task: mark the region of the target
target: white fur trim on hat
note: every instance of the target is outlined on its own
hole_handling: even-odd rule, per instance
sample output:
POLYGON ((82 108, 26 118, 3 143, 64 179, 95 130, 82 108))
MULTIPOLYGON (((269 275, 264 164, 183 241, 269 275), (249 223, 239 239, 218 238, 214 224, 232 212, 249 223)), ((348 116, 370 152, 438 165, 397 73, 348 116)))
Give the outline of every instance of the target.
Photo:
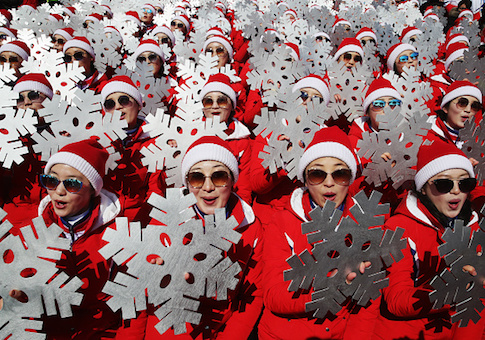
POLYGON ((233 49, 231 45, 228 41, 223 38, 219 36, 213 36, 205 41, 203 48, 204 52, 206 48, 210 43, 215 42, 222 44, 226 49, 228 53, 228 55, 231 61, 232 61, 233 57, 233 49))
POLYGON ((24 60, 28 60, 29 56, 27 52, 25 50, 18 46, 12 43, 8 43, 3 45, 0 47, 0 53, 4 52, 5 51, 16 53, 18 55, 24 60))
POLYGON ((464 48, 456 50, 447 57, 444 64, 445 70, 447 71, 452 62, 456 60, 458 58, 465 55, 464 54, 465 50, 468 51, 468 48, 464 47, 464 48))
POLYGON ((361 40, 365 37, 370 37, 376 41, 377 41, 377 38, 374 32, 370 31, 363 31, 355 37, 356 39, 361 40))
POLYGON ((62 29, 58 29, 53 33, 53 37, 55 35, 59 35, 66 39, 66 40, 70 40, 73 39, 73 35, 72 37, 69 33, 62 29))
POLYGON ((353 52, 358 53, 362 58, 364 55, 363 49, 360 46, 352 44, 348 44, 350 45, 343 46, 342 48, 338 49, 334 57, 334 60, 337 61, 339 57, 343 54, 347 52, 353 52))
POLYGON ((417 52, 417 48, 407 43, 403 43, 396 47, 392 52, 389 57, 387 61, 387 66, 389 70, 393 70, 394 68, 394 63, 398 56, 403 52, 407 50, 412 50, 413 52, 417 52))
POLYGON ((103 177, 101 176, 105 174, 99 174, 96 170, 91 164, 81 157, 73 153, 69 152, 59 152, 50 157, 45 167, 44 173, 47 174, 49 173, 52 166, 56 164, 65 164, 70 166, 76 169, 88 179, 94 189, 97 197, 98 196, 103 186, 103 177))
POLYGON ((421 169, 416 173, 414 181, 415 181, 416 189, 419 191, 429 179, 441 172, 451 169, 461 169, 466 170, 471 177, 475 177, 472 164, 469 159, 461 155, 455 154, 450 154, 435 159, 427 164, 421 169))
POLYGON ((183 22, 185 26, 187 30, 187 32, 190 28, 190 24, 187 19, 183 18, 185 17, 178 15, 174 17, 173 20, 178 20, 182 22, 182 24, 183 22))
POLYGON ((401 96, 395 89, 391 88, 381 88, 377 90, 370 93, 365 99, 363 103, 363 108, 364 114, 367 110, 367 109, 373 101, 381 97, 388 96, 394 97, 396 99, 402 100, 401 96))
POLYGON ((350 169, 352 174, 351 183, 355 180, 357 170, 357 166, 356 159, 352 152, 347 147, 340 143, 334 142, 322 142, 312 146, 304 152, 299 162, 298 178, 303 184, 304 180, 303 175, 306 168, 311 162, 319 158, 326 157, 334 157, 339 159, 346 163, 350 169))
POLYGON ((156 54, 162 58, 164 60, 166 59, 162 50, 158 44, 148 43, 143 43, 138 46, 133 55, 135 60, 139 55, 145 52, 152 52, 156 54))
MULTIPOLYGON (((8 36, 13 39, 16 39, 16 37, 14 33, 5 27, 0 27, 0 33, 2 33, 8 36)), ((1 17, 1 13, 0 15, 1 17)))
POLYGON ((465 42, 469 45, 470 43, 468 38, 464 35, 458 35, 449 40, 447 44, 446 45, 446 49, 452 44, 456 42, 460 42, 467 41, 465 42))
POLYGON ((442 100, 441 106, 442 110, 446 104, 456 98, 467 95, 472 96, 478 99, 479 102, 482 103, 482 95, 481 91, 477 88, 473 86, 462 86, 445 95, 442 100))
POLYGON ((339 20, 338 22, 337 20, 332 28, 332 32, 334 33, 336 29, 339 25, 347 25, 351 27, 352 27, 351 23, 349 21, 345 20, 339 20))
POLYGON ((202 100, 207 93, 214 92, 220 92, 228 96, 231 100, 233 104, 233 108, 235 108, 237 104, 237 95, 233 88, 225 83, 212 81, 214 82, 207 83, 202 89, 200 93, 200 98, 201 102, 202 100))
POLYGON ((314 89, 318 91, 322 96, 326 105, 330 102, 330 93, 328 88, 324 82, 324 81, 315 77, 305 77, 297 82, 293 87, 292 91, 293 93, 303 88, 309 87, 314 89))
POLYGON ((16 92, 20 93, 24 91, 38 91, 42 93, 52 100, 53 94, 53 90, 44 84, 43 83, 30 80, 28 81, 21 81, 16 84, 13 89, 16 92))
POLYGON ((410 39, 411 37, 415 35, 419 35, 423 33, 422 31, 416 28, 417 29, 413 29, 406 33, 405 36, 402 37, 402 41, 406 41, 410 39))
POLYGON ((95 54, 94 50, 92 46, 80 40, 76 39, 71 39, 64 44, 63 49, 63 53, 65 53, 68 49, 73 47, 82 49, 92 56, 92 58, 95 59, 95 54))
POLYGON ((171 30, 167 27, 165 26, 158 26, 153 29, 152 33, 155 35, 159 33, 163 33, 164 34, 171 40, 173 46, 174 44, 175 46, 175 36, 171 30))
POLYGON ((101 94, 104 102, 109 95, 113 93, 119 92, 124 93, 130 96, 139 104, 142 109, 143 105, 143 101, 142 96, 140 92, 137 88, 132 86, 132 85, 122 81, 115 80, 107 83, 102 89, 101 94))
POLYGON ((239 173, 238 162, 235 156, 228 150, 222 146, 215 144, 204 143, 195 146, 187 151, 182 161, 182 175, 184 182, 185 186, 187 186, 186 177, 192 166, 198 163, 198 162, 210 160, 220 162, 227 166, 232 173, 234 177, 234 183, 238 181, 239 173))

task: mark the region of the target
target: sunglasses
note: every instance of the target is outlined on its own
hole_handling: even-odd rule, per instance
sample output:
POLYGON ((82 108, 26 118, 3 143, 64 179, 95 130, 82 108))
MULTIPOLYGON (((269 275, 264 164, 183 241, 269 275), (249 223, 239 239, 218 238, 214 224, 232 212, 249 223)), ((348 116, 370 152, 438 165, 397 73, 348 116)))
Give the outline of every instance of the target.
MULTIPOLYGON (((308 100, 309 96, 308 92, 302 91, 300 93, 300 98, 304 101, 308 100)), ((314 98, 319 100, 320 103, 323 103, 323 98, 316 95, 315 95, 311 97, 313 101, 314 98)))
MULTIPOLYGON (((467 108, 470 103, 470 102, 467 98, 463 97, 461 97, 455 102, 458 108, 463 110, 467 108)), ((473 101, 471 104, 471 112, 472 110, 475 114, 476 113, 482 109, 482 106, 480 102, 478 101, 473 101)))
POLYGON ((148 56, 149 57, 142 56, 138 56, 136 60, 142 63, 148 60, 151 63, 155 62, 158 58, 158 55, 153 53, 148 56))
POLYGON ((397 106, 401 106, 401 100, 395 99, 394 99, 387 102, 383 100, 376 100, 372 102, 372 106, 377 109, 382 109, 387 105, 388 105, 393 109, 397 106))
POLYGON ((7 59, 6 57, 2 56, 0 56, 0 61, 3 63, 7 62, 11 63, 15 63, 19 61, 19 58, 18 57, 14 57, 12 56, 7 59))
MULTIPOLYGON (((222 47, 220 46, 216 48, 215 51, 218 56, 224 55, 225 51, 226 50, 222 47)), ((209 53, 213 54, 214 53, 214 49, 212 48, 207 48, 205 51, 205 53, 209 53)))
POLYGON ((373 43, 375 46, 375 40, 373 39, 369 39, 371 40, 362 40, 360 41, 363 47, 364 46, 368 43, 367 42, 373 43))
POLYGON ((362 62, 362 57, 359 55, 357 55, 353 56, 353 55, 349 53, 345 53, 343 56, 343 57, 345 61, 349 61, 353 59, 356 62, 362 62))
MULTIPOLYGON (((36 91, 29 91, 27 95, 27 96, 31 102, 38 100, 40 97, 40 92, 36 91)), ((25 99, 24 95, 20 94, 19 93, 19 97, 17 101, 20 103, 25 101, 25 99)))
POLYGON ((157 13, 162 14, 164 13, 163 9, 159 9, 158 8, 157 13))
POLYGON ((455 180, 456 181, 458 181, 458 185, 461 192, 465 193, 469 193, 470 192, 476 187, 477 181, 475 178, 467 178, 465 179, 458 180, 444 179, 437 179, 430 182, 434 184, 434 185, 436 189, 439 193, 447 193, 451 191, 453 189, 455 180))
POLYGON ((56 44, 62 45, 66 43, 67 42, 63 39, 59 38, 58 39, 52 38, 52 42, 53 44, 58 43, 56 44))
POLYGON ((7 39, 7 35, 2 34, 1 36, 0 34, 0 40, 4 40, 7 39))
POLYGON ((83 185, 83 182, 77 179, 71 178, 61 181, 57 178, 53 176, 49 175, 42 174, 41 176, 40 174, 40 183, 45 189, 50 190, 55 190, 58 186, 60 182, 62 182, 64 186, 65 189, 70 193, 76 193, 80 191, 83 185))
MULTIPOLYGON (((229 98, 225 96, 219 96, 216 101, 218 107, 223 108, 227 108, 229 105, 229 98)), ((206 108, 210 108, 213 106, 214 102, 214 100, 210 97, 204 97, 202 100, 203 107, 206 108)))
POLYGON ((79 51, 77 52, 76 52, 72 55, 66 54, 64 55, 63 60, 67 63, 71 63, 73 58, 77 61, 79 61, 83 60, 86 56, 86 54, 80 51, 79 51))
MULTIPOLYGON (((123 107, 127 107, 132 105, 134 103, 133 102, 129 96, 125 95, 120 95, 117 100, 119 104, 123 107)), ((110 111, 114 109, 116 104, 114 99, 107 99, 104 103, 105 110, 110 111)))
POLYGON ((150 9, 143 8, 142 11, 145 13, 151 14, 154 12, 150 9))
POLYGON ((171 24, 171 26, 180 28, 180 29, 184 28, 184 24, 182 23, 177 23, 174 21, 172 21, 171 24))
POLYGON ((323 37, 322 36, 318 36, 314 39, 316 39, 316 41, 323 41, 323 37))
POLYGON ((410 56, 404 55, 400 57, 399 58, 399 62, 403 63, 408 62, 409 58, 413 59, 411 60, 416 60, 418 58, 419 54, 418 52, 413 52, 410 56))
POLYGON ((340 169, 335 171, 331 173, 328 173, 322 170, 318 169, 309 169, 307 172, 306 177, 309 183, 313 185, 318 185, 325 181, 327 175, 331 175, 335 183, 344 186, 348 186, 352 177, 352 172, 348 169, 340 169))
POLYGON ((160 39, 159 40, 159 44, 169 44, 169 40, 170 42, 169 38, 165 37, 164 37, 160 39))
POLYGON ((200 172, 191 172, 187 174, 186 179, 190 186, 196 189, 201 189, 204 184, 206 178, 210 178, 212 182, 215 187, 225 187, 229 180, 229 173, 221 170, 213 172, 210 176, 206 176, 200 172))
POLYGON ((87 28, 88 27, 88 23, 85 22, 82 24, 83 28, 87 28))

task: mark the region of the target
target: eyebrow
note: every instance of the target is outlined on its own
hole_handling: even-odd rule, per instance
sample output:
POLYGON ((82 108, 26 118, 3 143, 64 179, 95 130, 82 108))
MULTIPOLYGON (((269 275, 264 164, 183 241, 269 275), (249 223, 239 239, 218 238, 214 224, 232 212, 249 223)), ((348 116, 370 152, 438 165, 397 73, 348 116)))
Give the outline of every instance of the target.
MULTIPOLYGON (((212 166, 212 169, 220 167, 222 168, 226 167, 224 165, 220 164, 221 165, 216 165, 212 166)), ((202 170, 202 168, 198 167, 196 168, 192 168, 192 170, 202 170)))

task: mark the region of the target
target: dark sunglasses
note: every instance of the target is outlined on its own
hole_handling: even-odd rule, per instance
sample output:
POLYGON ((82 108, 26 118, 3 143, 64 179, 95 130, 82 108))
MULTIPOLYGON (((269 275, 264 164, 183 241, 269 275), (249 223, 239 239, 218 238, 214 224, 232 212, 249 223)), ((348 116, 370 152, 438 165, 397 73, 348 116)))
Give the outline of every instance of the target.
POLYGON ((362 57, 359 55, 357 55, 353 56, 353 55, 349 53, 345 53, 343 56, 343 57, 345 61, 349 61, 353 59, 356 62, 362 62, 362 57))
POLYGON ((169 44, 170 40, 168 39, 170 38, 164 37, 160 39, 159 42, 160 43, 165 44, 169 44))
POLYGON ((189 172, 186 177, 188 184, 192 187, 196 189, 201 189, 204 184, 206 178, 210 178, 212 182, 215 187, 225 187, 229 180, 229 173, 225 171, 221 170, 213 172, 210 176, 206 176, 200 172, 189 172))
MULTIPOLYGON (((222 47, 220 46, 215 49, 216 54, 219 56, 223 55, 225 53, 225 49, 222 47)), ((209 53, 213 54, 214 53, 214 49, 212 48, 207 48, 205 51, 205 53, 209 53)))
MULTIPOLYGON (((219 108, 227 108, 229 105, 229 98, 225 96, 219 96, 216 101, 219 108)), ((202 100, 203 107, 206 108, 210 108, 213 106, 214 102, 214 100, 210 97, 204 97, 202 100)))
POLYGON ((184 29, 184 24, 182 23, 177 23, 174 21, 172 21, 171 24, 171 26, 177 27, 182 29, 183 27, 184 29))
POLYGON ((142 63, 148 60, 148 61, 152 63, 156 61, 158 59, 158 55, 153 53, 149 55, 148 58, 144 56, 138 56, 136 60, 142 63))
POLYGON ((360 41, 363 47, 364 46, 368 43, 367 42, 373 43, 375 46, 375 40, 373 39, 369 39, 371 40, 362 40, 360 41))
POLYGON ((394 99, 387 102, 383 100, 375 100, 372 102, 372 106, 377 109, 381 109, 388 105, 393 109, 397 106, 401 106, 401 100, 395 99, 394 99))
POLYGON ((7 39, 7 35, 1 34, 0 36, 0 40, 4 40, 7 39))
POLYGON ((0 61, 3 63, 7 62, 12 63, 18 62, 20 58, 12 56, 7 59, 6 57, 2 56, 0 56, 0 61))
MULTIPOLYGON (((301 91, 300 94, 300 98, 304 101, 305 101, 309 98, 309 94, 306 92, 305 91, 301 91)), ((319 100, 320 103, 323 103, 323 98, 315 95, 311 97, 313 101, 314 97, 315 99, 319 100)))
POLYGON ((87 28, 88 27, 88 23, 85 22, 82 24, 83 28, 87 28))
MULTIPOLYGON (((122 107, 126 107, 132 104, 134 104, 133 103, 130 97, 126 95, 122 95, 117 99, 118 102, 122 107)), ((103 105, 107 111, 114 109, 115 105, 116 105, 115 100, 111 99, 107 99, 104 103, 103 105)))
POLYGON ((62 45, 66 43, 66 41, 64 39, 60 38, 57 39, 53 38, 52 37, 52 42, 53 44, 57 42, 58 44, 62 45))
POLYGON ((50 190, 55 190, 61 181, 62 182, 64 186, 64 187, 68 192, 72 193, 76 193, 80 191, 83 185, 83 182, 77 179, 72 178, 66 179, 62 181, 55 177, 54 176, 42 174, 41 176, 40 174, 40 183, 45 189, 50 190))
POLYGON ((409 58, 413 59, 411 60, 416 60, 418 58, 419 54, 418 52, 413 52, 410 56, 404 55, 400 57, 399 56, 399 61, 402 63, 408 62, 409 58))
MULTIPOLYGON (((453 189, 455 180, 447 179, 443 178, 445 179, 436 179, 430 182, 434 184, 434 185, 437 191, 444 194, 449 192, 453 189)), ((475 178, 467 178, 465 179, 457 180, 460 191, 464 193, 468 193, 470 192, 476 187, 477 181, 475 178)))
MULTIPOLYGON (((467 98, 463 97, 460 97, 456 102, 457 107, 462 110, 467 108, 470 103, 470 102, 467 98)), ((478 101, 473 101, 471 104, 471 110, 476 113, 482 109, 482 106, 480 102, 478 101)))
POLYGON ((335 183, 341 185, 348 186, 352 177, 352 172, 348 169, 340 169, 335 171, 331 173, 328 173, 322 170, 318 169, 309 169, 307 172, 306 177, 309 183, 313 185, 318 185, 325 181, 327 175, 331 175, 335 183))
MULTIPOLYGON (((34 101, 39 99, 40 97, 40 92, 38 91, 29 91, 27 95, 30 101, 34 101)), ((24 102, 25 100, 25 99, 24 95, 20 94, 19 95, 18 102, 24 102)))
POLYGON ((86 54, 80 51, 76 52, 73 55, 65 54, 63 58, 66 63, 71 63, 73 58, 77 61, 79 61, 83 60, 86 56, 86 54))
POLYGON ((163 9, 159 9, 158 8, 157 13, 162 14, 164 13, 163 9))

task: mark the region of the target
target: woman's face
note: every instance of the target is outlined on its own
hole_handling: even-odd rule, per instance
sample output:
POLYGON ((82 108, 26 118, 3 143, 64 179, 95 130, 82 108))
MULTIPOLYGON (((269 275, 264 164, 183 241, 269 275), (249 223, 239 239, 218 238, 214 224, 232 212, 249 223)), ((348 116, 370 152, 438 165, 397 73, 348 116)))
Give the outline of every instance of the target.
POLYGON ((434 176, 427 182, 421 190, 422 194, 426 195, 438 210, 439 211, 449 218, 455 218, 460 212, 469 194, 461 192, 458 185, 458 181, 470 177, 467 171, 460 169, 449 169, 434 176), (450 192, 444 193, 440 193, 433 182, 433 180, 448 179, 454 181, 453 187, 450 192))
POLYGON ((157 33, 156 35, 157 41, 159 45, 166 44, 170 47, 172 47, 172 42, 170 38, 164 33, 157 33))
POLYGON ((153 74, 155 77, 159 76, 161 69, 163 73, 162 66, 162 62, 161 57, 153 52, 149 51, 146 51, 142 53, 137 57, 137 61, 143 59, 149 63, 147 64, 153 66, 153 74))
POLYGON ((305 169, 305 184, 307 187, 313 201, 322 208, 327 200, 333 201, 338 208, 343 203, 347 195, 349 187, 348 185, 337 184, 334 178, 331 174, 338 170, 350 170, 346 163, 337 158, 331 157, 322 157, 311 162, 305 169), (326 178, 319 184, 313 183, 308 179, 313 178, 308 174, 313 171, 323 171, 327 173, 326 178))
POLYGON ((221 92, 215 91, 206 94, 202 100, 203 110, 204 116, 208 118, 212 118, 215 116, 220 116, 220 122, 225 122, 227 123, 232 111, 234 109, 230 98, 221 92))
POLYGON ((443 110, 447 115, 446 121, 452 128, 456 129, 460 129, 464 128, 465 122, 477 114, 479 110, 478 107, 481 107, 481 105, 477 98, 471 96, 465 95, 467 96, 461 96, 452 100, 448 106, 443 108, 443 110))
POLYGON ((187 29, 184 23, 181 21, 177 19, 173 19, 171 23, 171 28, 172 32, 176 31, 177 30, 181 31, 184 35, 184 36, 187 35, 187 29))
POLYGON ((58 34, 54 34, 56 35, 53 35, 53 39, 52 39, 54 43, 53 46, 53 48, 59 52, 62 52, 65 42, 66 44, 66 39, 62 36, 58 34))
POLYGON ((370 104, 367 110, 367 113, 370 119, 371 125, 375 131, 379 131, 379 123, 377 120, 377 115, 384 115, 384 109, 387 105, 394 109, 396 106, 400 106, 401 101, 393 97, 389 96, 384 96, 377 99, 370 104), (384 103, 385 107, 379 107, 384 103), (396 104, 399 102, 399 105, 396 104))
POLYGON ((396 72, 397 74, 401 74, 403 70, 404 67, 412 68, 410 67, 416 68, 418 63, 418 58, 419 54, 418 53, 411 50, 407 50, 402 52, 398 55, 398 56, 395 62, 395 66, 396 72), (408 60, 403 60, 406 59, 408 60))
POLYGON ((212 43, 208 44, 205 50, 205 53, 211 53, 212 56, 217 56, 218 58, 218 63, 217 68, 220 68, 219 69, 229 63, 229 61, 230 61, 228 52, 224 46, 220 43, 216 42, 210 42, 212 43))
POLYGON ((20 78, 21 74, 19 70, 23 61, 23 58, 18 55, 17 53, 9 51, 3 51, 0 55, 0 65, 2 65, 6 62, 10 64, 10 68, 15 70, 15 75, 20 78))
POLYGON ((55 213, 60 217, 69 217, 77 215, 87 210, 89 207, 92 197, 94 197, 94 190, 91 186, 89 181, 84 175, 74 168, 65 164, 55 164, 50 170, 49 174, 61 181, 68 179, 74 179, 82 182, 82 187, 78 192, 74 193, 68 192, 65 188, 63 182, 60 182, 56 189, 48 191, 55 213))
POLYGON ((66 56, 70 56, 71 58, 70 64, 71 63, 75 60, 77 60, 74 55, 79 56, 81 59, 77 61, 79 62, 79 66, 84 68, 85 71, 83 73, 86 75, 90 74, 91 70, 91 65, 93 61, 93 57, 83 49, 75 47, 71 47, 66 50, 65 55, 66 56))
POLYGON ((138 114, 140 110, 140 106, 132 97, 125 93, 121 92, 115 92, 106 97, 105 106, 106 111, 111 113, 117 110, 122 112, 121 119, 126 120, 129 129, 136 127, 138 114), (108 109, 106 106, 110 106, 114 103, 114 107, 108 109), (108 102, 112 100, 113 102, 108 102))
POLYGON ((339 56, 338 61, 338 63, 344 63, 347 68, 350 69, 355 66, 359 63, 360 65, 362 62, 362 57, 359 53, 355 52, 346 52, 339 56))
POLYGON ((223 208, 226 206, 232 192, 233 182, 232 176, 230 170, 223 163, 215 161, 202 161, 192 166, 189 172, 189 176, 193 173, 199 173, 205 176, 204 182, 200 188, 193 187, 189 181, 187 184, 190 192, 194 194, 197 200, 197 207, 205 214, 214 214, 216 208, 223 208), (227 182, 225 186, 215 186, 210 176, 214 176, 221 177, 221 175, 227 175, 228 177, 227 182), (226 172, 226 174, 221 174, 221 172, 226 172))
POLYGON ((17 108, 20 109, 31 109, 36 111, 45 107, 42 105, 43 101, 47 98, 46 95, 38 91, 33 91, 27 90, 29 91, 24 91, 20 92, 19 97, 20 99, 17 100, 17 108))
POLYGON ((314 97, 316 99, 323 103, 323 98, 320 92, 315 89, 311 87, 300 88, 300 96, 303 101, 302 105, 306 107, 307 109, 307 104, 311 102, 314 97))

